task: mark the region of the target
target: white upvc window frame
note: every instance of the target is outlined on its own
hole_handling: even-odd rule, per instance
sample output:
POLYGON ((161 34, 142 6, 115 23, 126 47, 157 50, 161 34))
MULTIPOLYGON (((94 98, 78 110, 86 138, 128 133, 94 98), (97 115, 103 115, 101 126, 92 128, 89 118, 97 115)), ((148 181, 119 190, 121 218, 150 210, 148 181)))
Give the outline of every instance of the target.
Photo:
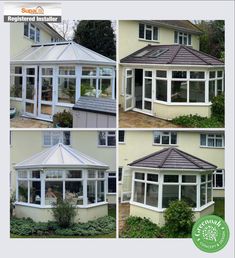
MULTIPOLYGON (((24 38, 25 37, 30 40, 36 43, 39 43, 40 41, 41 36, 41 32, 40 28, 35 25, 31 23, 28 23, 28 32, 26 36, 23 31, 24 38), (34 37, 32 39, 30 33, 31 29, 34 33, 34 37), (39 39, 39 40, 36 39, 40 38, 39 39), (38 36, 39 34, 39 38, 38 36)), ((24 25, 25 27, 25 22, 24 25)))
POLYGON ((177 131, 159 131, 155 130, 154 132, 153 130, 153 145, 167 145, 177 146, 177 140, 178 142, 177 136, 177 131), (154 142, 155 136, 156 133, 160 134, 160 143, 156 143, 154 142), (173 133, 175 133, 176 135, 176 143, 174 144, 171 143, 172 132, 173 133), (162 137, 165 136, 167 137, 168 136, 169 140, 169 143, 168 144, 166 143, 162 143, 162 137), (169 135, 165 135, 163 135, 167 133, 169 135))
MULTIPOLYGON (((24 67, 21 65, 11 65, 10 70, 10 81, 11 83, 11 78, 12 76, 14 81, 15 79, 15 77, 22 77, 22 84, 21 93, 21 97, 14 97, 10 96, 11 101, 12 100, 21 101, 23 100, 24 90, 24 76, 25 78, 24 71, 24 67), (19 74, 15 73, 15 67, 20 67, 22 72, 19 74), (14 69, 14 72, 12 72, 12 69, 14 69)), ((10 91, 11 89, 11 84, 10 86, 10 91)))
POLYGON ((215 83, 215 97, 219 95, 218 92, 218 80, 222 80, 222 93, 224 93, 224 70, 220 69, 211 69, 213 70, 209 70, 208 75, 208 100, 211 104, 211 101, 209 99, 209 83, 212 81, 216 82, 215 83), (215 77, 210 78, 210 72, 215 72, 215 77), (222 76, 218 76, 218 72, 222 72, 222 76))
POLYGON ((203 148, 208 148, 219 149, 223 149, 225 145, 225 141, 224 134, 222 133, 215 133, 211 132, 213 133, 201 133, 200 136, 200 147, 203 148), (208 141, 209 139, 213 139, 214 143, 216 143, 216 139, 218 139, 222 140, 222 146, 210 146, 208 145, 208 141), (201 139, 202 135, 205 135, 206 137, 206 145, 202 145, 201 143, 201 139), (220 135, 220 137, 215 136, 217 135, 220 135), (208 135, 213 135, 213 137, 211 136, 208 135))
POLYGON ((213 176, 213 189, 216 190, 221 190, 225 188, 225 170, 223 169, 216 169, 215 172, 214 171, 212 178, 213 176), (217 175, 221 175, 222 177, 222 186, 216 186, 217 175))
POLYGON ((116 131, 108 130, 110 131, 98 131, 97 134, 97 143, 98 147, 99 147, 115 148, 116 146, 116 131), (115 137, 115 145, 108 145, 108 138, 111 137, 115 137), (105 144, 100 144, 100 133, 104 133, 105 135, 105 144))
POLYGON ((140 41, 144 41, 159 42, 159 27, 152 25, 143 23, 139 23, 138 26, 138 38, 140 41), (140 28, 140 24, 144 25, 144 38, 140 38, 140 34, 139 32, 140 28), (151 39, 147 39, 146 37, 146 33, 147 31, 151 31, 151 39), (157 31, 157 39, 154 39, 154 29, 158 30, 157 31))
POLYGON ((17 170, 16 181, 16 204, 18 205, 34 207, 41 208, 51 208, 54 206, 45 204, 46 196, 46 182, 62 182, 62 192, 63 200, 65 200, 66 194, 65 182, 82 182, 83 192, 83 205, 74 205, 75 207, 84 208, 99 206, 107 203, 106 200, 107 191, 106 186, 106 181, 107 181, 104 170, 84 169, 76 168, 78 169, 74 169, 47 169, 45 170, 35 169, 17 170), (41 195, 40 204, 36 204, 30 203, 30 181, 37 181, 41 183, 41 195), (23 181, 27 182, 28 191, 28 195, 27 202, 19 202, 19 193, 18 189, 19 181, 23 181), (87 183, 90 179, 90 181, 96 181, 95 185, 96 189, 95 193, 96 195, 95 199, 95 203, 88 204, 87 197, 88 199, 87 192, 87 183), (104 181, 104 201, 100 202, 97 201, 97 195, 98 197, 97 188, 98 190, 97 181, 104 181), (78 170, 82 172, 82 178, 66 178, 66 171, 78 170), (57 178, 46 178, 47 173, 52 172, 50 171, 60 172, 62 176, 57 178), (29 175, 31 171, 36 171, 40 171, 40 179, 35 178, 35 179, 30 178, 29 175), (94 170, 95 174, 95 178, 88 178, 88 170, 94 170), (27 174, 27 177, 23 178, 19 178, 18 173, 24 170, 27 174), (98 176, 98 172, 104 172, 104 177, 100 178, 98 176))
POLYGON ((71 146, 71 131, 57 131, 59 130, 54 131, 48 130, 46 130, 42 132, 42 144, 43 142, 42 146, 45 147, 50 147, 56 144, 53 144, 53 139, 54 137, 58 137, 59 139, 58 138, 58 143, 62 143, 68 146, 71 146), (70 133, 69 139, 70 138, 69 140, 70 144, 65 144, 65 136, 66 138, 65 133, 68 132, 70 133), (50 137, 50 144, 45 144, 45 137, 50 137))
POLYGON ((119 166, 118 169, 118 183, 123 183, 123 176, 124 168, 121 166, 119 166), (119 172, 121 172, 121 180, 119 180, 119 172))
POLYGON ((192 46, 192 38, 192 34, 185 32, 179 31, 175 31, 174 34, 174 43, 177 44, 189 46, 192 46), (182 43, 180 43, 180 37, 182 37, 182 43), (185 44, 184 45, 184 41, 186 38, 187 43, 185 44), (190 42, 191 44, 189 44, 189 38, 191 38, 191 42, 190 42), (177 37, 175 38, 175 32, 176 34, 177 32, 177 37), (176 39, 176 43, 175 40, 175 39, 176 39))
POLYGON ((126 131, 124 130, 119 130, 118 133, 118 143, 121 144, 125 144, 126 142, 125 141, 125 137, 126 131), (119 136, 120 131, 122 131, 124 133, 123 140, 124 141, 120 141, 119 136))
POLYGON ((107 171, 107 194, 111 195, 115 195, 117 192, 117 175, 115 171, 107 171), (115 183, 116 187, 116 191, 114 192, 109 192, 109 179, 111 178, 115 179, 116 185, 115 183), (110 175, 110 174, 114 174, 115 175, 110 175))
POLYGON ((211 174, 211 180, 208 180, 208 175, 210 174, 205 173, 201 174, 200 178, 199 191, 200 192, 202 184, 206 186, 205 191, 205 204, 203 205, 201 205, 201 192, 199 195, 199 202, 200 208, 205 207, 209 204, 212 203, 207 201, 208 197, 208 183, 211 183, 211 199, 213 202, 213 174, 211 174), (201 180, 202 176, 205 176, 205 180, 203 183, 201 180))
POLYGON ((169 103, 169 99, 170 100, 168 92, 169 92, 169 71, 164 69, 157 69, 155 72, 154 77, 153 75, 154 79, 154 83, 153 87, 155 87, 154 97, 154 101, 159 103, 163 103, 164 104, 169 103), (156 97, 157 89, 157 80, 162 81, 166 81, 167 96, 166 101, 160 100, 159 101, 156 97), (166 77, 158 77, 157 74, 158 71, 162 71, 166 72, 166 77))

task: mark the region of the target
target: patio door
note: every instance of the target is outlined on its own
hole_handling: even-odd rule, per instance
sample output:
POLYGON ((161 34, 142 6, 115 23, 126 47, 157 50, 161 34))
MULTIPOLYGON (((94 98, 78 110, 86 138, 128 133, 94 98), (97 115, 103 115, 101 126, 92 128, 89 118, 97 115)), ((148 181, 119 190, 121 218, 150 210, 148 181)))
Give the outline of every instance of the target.
POLYGON ((53 111, 54 105, 53 106, 54 85, 54 67, 50 66, 40 66, 39 71, 39 84, 38 105, 38 118, 49 120, 52 120, 53 115, 53 111))
POLYGON ((124 81, 125 89, 125 93, 124 91, 125 99, 125 103, 124 110, 126 111, 130 110, 134 108, 134 70, 132 69, 127 68, 126 70, 125 68, 125 83, 124 81))
POLYGON ((37 108, 37 66, 26 66, 24 70, 25 75, 24 84, 24 114, 31 117, 35 117, 36 116, 37 108))
POLYGON ((147 113, 151 113, 152 115, 153 109, 153 71, 151 70, 144 70, 143 73, 143 111, 147 113))

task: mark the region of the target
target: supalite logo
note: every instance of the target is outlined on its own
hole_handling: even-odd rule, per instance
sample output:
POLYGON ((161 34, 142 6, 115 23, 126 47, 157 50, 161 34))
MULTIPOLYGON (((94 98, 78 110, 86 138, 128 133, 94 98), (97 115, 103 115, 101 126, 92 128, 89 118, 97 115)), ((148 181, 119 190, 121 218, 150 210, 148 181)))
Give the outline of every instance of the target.
POLYGON ((37 8, 22 8, 21 11, 22 13, 33 14, 44 14, 44 9, 40 6, 35 7, 37 8))
POLYGON ((195 245, 200 249, 205 252, 212 253, 212 252, 216 252, 224 248, 227 243, 229 239, 229 230, 227 225, 225 221, 221 218, 217 216, 213 215, 207 215, 209 216, 204 216, 197 220, 193 227, 192 232, 192 238, 195 245))

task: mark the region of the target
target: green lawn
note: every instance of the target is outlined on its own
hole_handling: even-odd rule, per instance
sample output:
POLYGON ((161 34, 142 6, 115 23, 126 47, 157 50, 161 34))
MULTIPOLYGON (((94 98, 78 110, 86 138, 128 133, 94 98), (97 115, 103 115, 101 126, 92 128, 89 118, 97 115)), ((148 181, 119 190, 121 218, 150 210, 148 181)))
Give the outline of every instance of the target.
POLYGON ((109 205, 108 208, 108 215, 116 219, 116 205, 109 205))
POLYGON ((214 215, 216 215, 224 219, 224 198, 214 198, 215 206, 214 215))

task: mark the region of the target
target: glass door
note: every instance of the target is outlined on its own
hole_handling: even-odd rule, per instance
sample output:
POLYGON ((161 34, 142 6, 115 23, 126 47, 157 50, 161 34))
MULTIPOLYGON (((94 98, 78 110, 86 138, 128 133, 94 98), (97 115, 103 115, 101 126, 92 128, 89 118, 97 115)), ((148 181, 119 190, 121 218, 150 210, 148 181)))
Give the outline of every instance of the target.
POLYGON ((24 92, 24 113, 25 115, 34 117, 36 116, 37 100, 37 67, 35 66, 26 66, 24 71, 25 73, 24 92))
POLYGON ((134 70, 132 69, 126 69, 125 72, 125 105, 124 110, 126 111, 130 110, 134 108, 134 70))
POLYGON ((54 68, 52 67, 40 67, 39 76, 39 85, 38 104, 38 117, 44 119, 52 120, 53 112, 53 102, 54 76, 54 68))
POLYGON ((144 77, 143 82, 143 111, 147 112, 148 113, 152 113, 153 109, 153 81, 152 77, 153 73, 151 70, 144 70, 143 73, 144 73, 143 76, 144 77))

